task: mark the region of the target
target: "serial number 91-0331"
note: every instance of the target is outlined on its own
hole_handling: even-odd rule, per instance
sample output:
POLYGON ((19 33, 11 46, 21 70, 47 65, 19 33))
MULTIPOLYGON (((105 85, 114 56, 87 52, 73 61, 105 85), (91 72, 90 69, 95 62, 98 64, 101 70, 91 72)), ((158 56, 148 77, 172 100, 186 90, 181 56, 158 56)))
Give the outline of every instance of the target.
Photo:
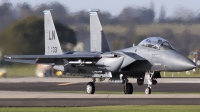
POLYGON ((57 53, 57 47, 55 47, 51 46, 53 47, 48 47, 48 52, 51 53, 57 53))

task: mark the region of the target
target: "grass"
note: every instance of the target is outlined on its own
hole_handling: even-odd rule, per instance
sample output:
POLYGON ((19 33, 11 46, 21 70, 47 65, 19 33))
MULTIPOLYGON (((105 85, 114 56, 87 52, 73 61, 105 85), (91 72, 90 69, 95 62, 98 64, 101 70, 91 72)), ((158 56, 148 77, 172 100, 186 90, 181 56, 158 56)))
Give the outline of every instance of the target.
POLYGON ((133 111, 140 112, 176 112, 199 112, 200 110, 200 106, 198 105, 130 105, 126 106, 103 106, 85 107, 14 107, 6 108, 8 107, 0 108, 0 112, 135 112, 133 111))
POLYGON ((5 69, 6 71, 6 77, 30 77, 35 76, 35 65, 30 65, 26 66, 10 66, 9 68, 9 66, 1 68, 1 69, 5 69))
POLYGON ((188 71, 190 72, 185 73, 187 72, 165 72, 165 75, 164 72, 161 72, 161 76, 162 78, 165 77, 189 77, 187 78, 192 77, 196 77, 200 78, 200 74, 198 73, 199 74, 194 74, 193 71, 188 71))

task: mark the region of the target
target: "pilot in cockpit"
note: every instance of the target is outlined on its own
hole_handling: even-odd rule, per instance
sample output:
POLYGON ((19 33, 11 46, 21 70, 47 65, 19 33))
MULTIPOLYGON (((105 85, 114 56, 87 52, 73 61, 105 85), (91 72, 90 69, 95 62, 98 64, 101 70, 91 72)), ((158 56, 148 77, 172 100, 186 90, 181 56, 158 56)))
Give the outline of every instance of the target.
POLYGON ((152 48, 160 50, 163 50, 174 49, 170 43, 166 40, 162 38, 158 37, 150 37, 144 40, 137 45, 142 46, 143 46, 152 48))

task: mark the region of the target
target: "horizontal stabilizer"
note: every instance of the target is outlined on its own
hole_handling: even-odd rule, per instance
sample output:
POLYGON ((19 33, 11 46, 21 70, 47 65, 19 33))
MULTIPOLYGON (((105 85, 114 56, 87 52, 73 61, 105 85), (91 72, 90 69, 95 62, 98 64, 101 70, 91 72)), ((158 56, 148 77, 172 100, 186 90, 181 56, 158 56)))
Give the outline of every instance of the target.
POLYGON ((32 64, 36 64, 36 60, 18 60, 8 59, 3 60, 5 61, 12 62, 23 63, 32 64))
POLYGON ((13 62, 20 63, 33 64, 41 64, 50 65, 54 65, 54 63, 39 63, 35 60, 22 60, 10 59, 6 59, 3 61, 13 62))

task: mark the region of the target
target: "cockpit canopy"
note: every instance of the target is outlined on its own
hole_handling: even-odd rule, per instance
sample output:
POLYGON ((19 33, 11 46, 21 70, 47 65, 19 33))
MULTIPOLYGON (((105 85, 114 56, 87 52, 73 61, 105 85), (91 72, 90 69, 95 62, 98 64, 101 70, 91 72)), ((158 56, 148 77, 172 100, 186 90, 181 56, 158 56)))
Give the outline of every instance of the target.
POLYGON ((160 37, 150 37, 146 39, 145 39, 138 44, 139 46, 143 46, 152 48, 162 50, 174 49, 172 45, 166 40, 160 37))

